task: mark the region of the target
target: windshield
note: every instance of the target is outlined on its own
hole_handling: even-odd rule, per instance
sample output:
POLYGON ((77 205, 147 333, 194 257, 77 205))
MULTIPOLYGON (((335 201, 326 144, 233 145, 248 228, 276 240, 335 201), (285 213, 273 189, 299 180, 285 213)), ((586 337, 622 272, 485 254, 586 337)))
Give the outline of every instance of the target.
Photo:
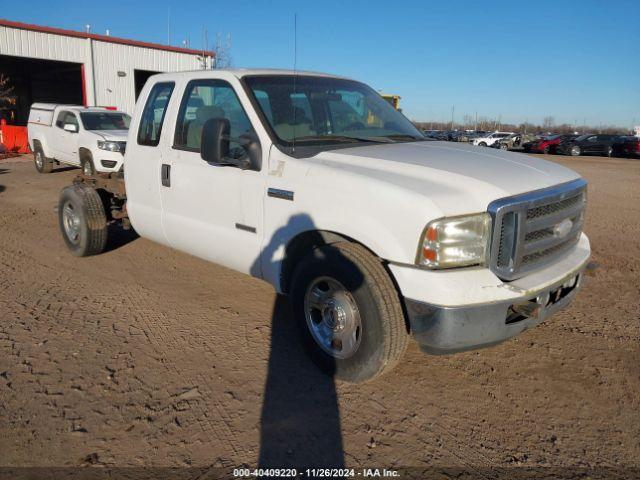
POLYGON ((249 76, 244 77, 270 127, 283 145, 323 145, 328 143, 385 142, 424 140, 424 136, 416 129, 410 121, 395 109, 371 88, 361 83, 349 80, 325 77, 283 75, 249 76))
POLYGON ((80 114, 85 130, 126 130, 129 128, 130 120, 130 116, 124 113, 98 112, 85 112, 80 114))

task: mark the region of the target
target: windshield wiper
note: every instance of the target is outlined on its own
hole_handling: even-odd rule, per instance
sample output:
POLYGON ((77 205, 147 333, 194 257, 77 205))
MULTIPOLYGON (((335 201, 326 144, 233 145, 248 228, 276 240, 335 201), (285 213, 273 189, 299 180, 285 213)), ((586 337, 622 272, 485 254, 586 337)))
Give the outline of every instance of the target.
POLYGON ((394 141, 387 137, 357 137, 338 135, 326 135, 322 136, 307 136, 303 137, 295 138, 295 142, 319 141, 340 142, 363 142, 386 143, 394 143, 394 141))
POLYGON ((420 141, 418 140, 423 140, 426 138, 417 137, 412 135, 406 134, 391 134, 393 135, 388 135, 384 137, 390 139, 399 140, 406 139, 420 141))

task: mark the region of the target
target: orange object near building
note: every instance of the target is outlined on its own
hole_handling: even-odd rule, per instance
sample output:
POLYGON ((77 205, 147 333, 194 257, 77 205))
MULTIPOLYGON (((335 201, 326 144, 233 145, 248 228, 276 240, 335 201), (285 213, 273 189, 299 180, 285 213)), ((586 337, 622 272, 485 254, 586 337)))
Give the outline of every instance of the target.
POLYGON ((30 152, 28 141, 27 127, 7 125, 5 119, 0 122, 0 142, 9 152, 26 153, 30 152))

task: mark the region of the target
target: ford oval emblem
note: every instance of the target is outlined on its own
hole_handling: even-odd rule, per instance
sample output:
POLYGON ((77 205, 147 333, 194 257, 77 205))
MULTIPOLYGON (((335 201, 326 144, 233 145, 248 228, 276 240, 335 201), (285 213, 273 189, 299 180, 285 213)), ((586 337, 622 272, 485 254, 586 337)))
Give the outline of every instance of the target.
POLYGON ((555 225, 553 229, 553 233, 556 238, 563 238, 567 236, 573 228, 573 223, 570 219, 566 219, 561 222, 555 225))

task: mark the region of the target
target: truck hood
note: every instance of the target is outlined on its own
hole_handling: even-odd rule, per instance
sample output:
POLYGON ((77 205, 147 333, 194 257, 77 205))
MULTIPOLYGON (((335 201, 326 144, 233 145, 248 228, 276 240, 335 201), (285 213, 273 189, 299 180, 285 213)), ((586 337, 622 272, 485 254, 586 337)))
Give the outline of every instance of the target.
POLYGON ((486 210, 488 204, 497 199, 536 190, 571 181, 580 177, 577 173, 565 167, 527 155, 469 145, 434 141, 391 144, 380 144, 322 152, 309 161, 335 169, 345 170, 358 176, 363 176, 415 192, 426 197, 440 208, 445 216, 486 210))
POLYGON ((110 141, 126 141, 128 134, 128 130, 92 130, 91 133, 95 134, 105 140, 110 141))

